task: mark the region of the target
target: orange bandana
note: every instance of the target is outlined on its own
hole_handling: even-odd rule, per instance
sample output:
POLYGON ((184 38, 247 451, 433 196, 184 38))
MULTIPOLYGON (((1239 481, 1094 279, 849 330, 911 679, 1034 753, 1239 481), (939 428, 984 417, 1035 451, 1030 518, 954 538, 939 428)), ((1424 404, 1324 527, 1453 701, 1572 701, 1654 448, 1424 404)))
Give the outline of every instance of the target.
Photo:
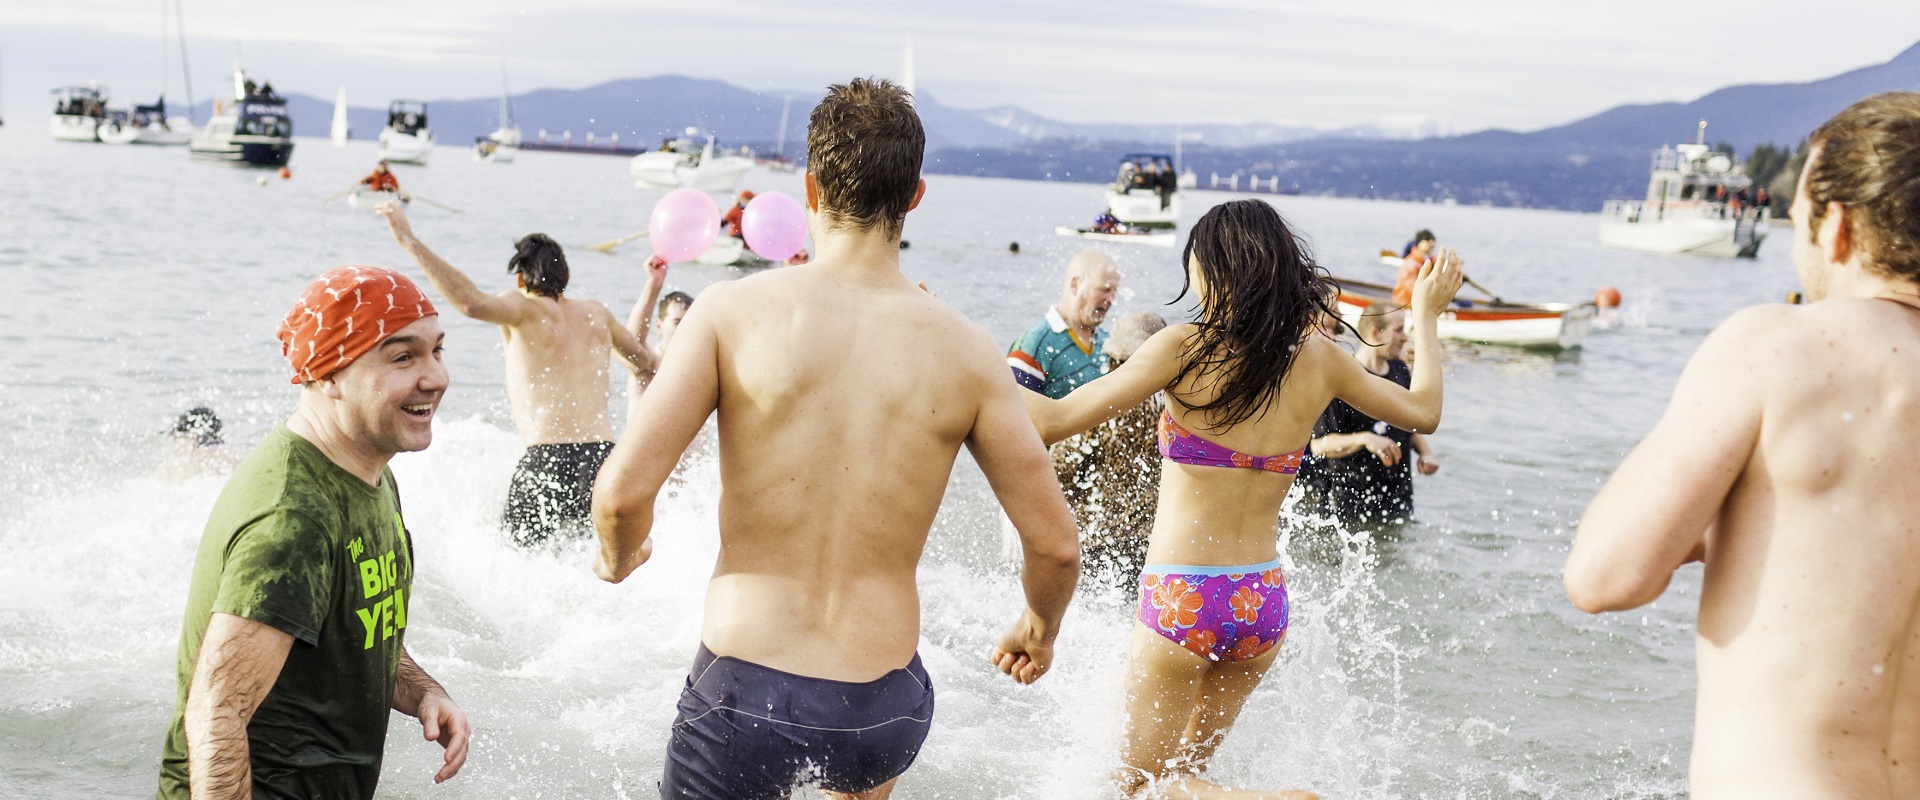
POLYGON ((377 266, 338 266, 311 282, 278 328, 277 335, 283 345, 283 353, 295 373, 291 382, 296 384, 325 379, 416 320, 439 313, 412 280, 394 271, 377 266))

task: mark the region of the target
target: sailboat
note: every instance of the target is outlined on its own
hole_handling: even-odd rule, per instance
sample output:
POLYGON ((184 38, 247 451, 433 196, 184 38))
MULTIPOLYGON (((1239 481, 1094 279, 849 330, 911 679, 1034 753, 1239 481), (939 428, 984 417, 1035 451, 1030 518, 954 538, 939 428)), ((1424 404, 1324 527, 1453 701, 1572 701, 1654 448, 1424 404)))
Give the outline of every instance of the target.
POLYGON ((505 63, 503 58, 501 65, 503 92, 500 100, 498 128, 484 137, 477 137, 474 146, 474 156, 476 160, 489 163, 512 163, 520 149, 521 137, 520 131, 513 119, 510 101, 510 94, 505 63))
POLYGON ((784 155, 784 147, 792 99, 790 95, 784 98, 782 114, 779 123, 775 149, 773 155, 763 161, 769 170, 775 172, 792 172, 796 170, 795 165, 784 155))
POLYGON ((344 147, 350 137, 350 127, 347 115, 346 94, 344 86, 340 86, 337 91, 329 135, 330 142, 337 147, 344 147))
POLYGON ((164 95, 167 83, 167 3, 162 0, 161 51, 159 76, 160 95, 155 104, 147 105, 135 105, 128 111, 110 110, 97 127, 97 136, 100 141, 111 144, 187 145, 193 133, 192 121, 188 118, 168 115, 164 95))

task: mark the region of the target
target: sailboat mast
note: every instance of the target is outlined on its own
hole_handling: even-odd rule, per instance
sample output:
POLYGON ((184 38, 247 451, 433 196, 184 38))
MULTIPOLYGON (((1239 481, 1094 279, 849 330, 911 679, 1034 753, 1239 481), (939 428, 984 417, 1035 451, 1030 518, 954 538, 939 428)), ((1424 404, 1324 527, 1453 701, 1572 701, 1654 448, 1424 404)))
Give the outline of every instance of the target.
POLYGON ((187 95, 188 109, 187 115, 191 124, 195 121, 195 110, 193 94, 191 87, 190 72, 187 59, 186 39, 184 32, 182 4, 182 0, 175 0, 175 13, 176 17, 175 26, 179 39, 183 71, 183 79, 187 95))
POLYGON ((512 127, 512 115, 510 103, 510 87, 508 81, 508 75, 503 54, 501 61, 501 67, 503 91, 500 106, 500 129, 506 129, 512 127))
POLYGON ((161 23, 159 41, 159 96, 163 101, 166 88, 166 83, 168 56, 168 43, 166 37, 168 22, 167 4, 166 0, 161 0, 161 23))
POLYGON ((789 118, 791 103, 791 95, 787 95, 783 104, 783 109, 779 124, 775 154, 784 158, 784 146, 789 118))

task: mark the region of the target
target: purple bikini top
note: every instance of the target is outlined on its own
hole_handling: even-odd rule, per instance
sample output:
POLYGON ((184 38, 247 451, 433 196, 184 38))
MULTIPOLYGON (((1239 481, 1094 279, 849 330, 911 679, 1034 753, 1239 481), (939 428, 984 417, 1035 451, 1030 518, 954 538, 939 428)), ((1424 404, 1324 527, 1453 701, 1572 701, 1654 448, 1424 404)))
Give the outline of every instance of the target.
POLYGON ((1196 466, 1255 469, 1291 475, 1297 473, 1306 448, 1280 456, 1250 456, 1202 438, 1188 431, 1174 421, 1169 410, 1163 413, 1158 432, 1158 448, 1163 458, 1179 463, 1196 466))

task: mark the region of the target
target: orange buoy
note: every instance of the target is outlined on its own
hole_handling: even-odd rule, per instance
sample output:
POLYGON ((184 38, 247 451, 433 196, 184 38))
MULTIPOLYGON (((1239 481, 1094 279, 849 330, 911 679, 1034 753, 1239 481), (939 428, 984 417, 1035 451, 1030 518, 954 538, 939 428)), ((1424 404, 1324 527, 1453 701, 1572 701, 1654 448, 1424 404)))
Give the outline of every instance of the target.
POLYGON ((1603 286, 1596 292, 1595 301, 1596 305, 1601 308, 1609 308, 1618 307, 1622 300, 1621 294, 1617 288, 1610 286, 1603 286))
POLYGON ((290 168, 286 166, 282 166, 278 173, 280 178, 285 179, 290 179, 292 174, 290 168))

